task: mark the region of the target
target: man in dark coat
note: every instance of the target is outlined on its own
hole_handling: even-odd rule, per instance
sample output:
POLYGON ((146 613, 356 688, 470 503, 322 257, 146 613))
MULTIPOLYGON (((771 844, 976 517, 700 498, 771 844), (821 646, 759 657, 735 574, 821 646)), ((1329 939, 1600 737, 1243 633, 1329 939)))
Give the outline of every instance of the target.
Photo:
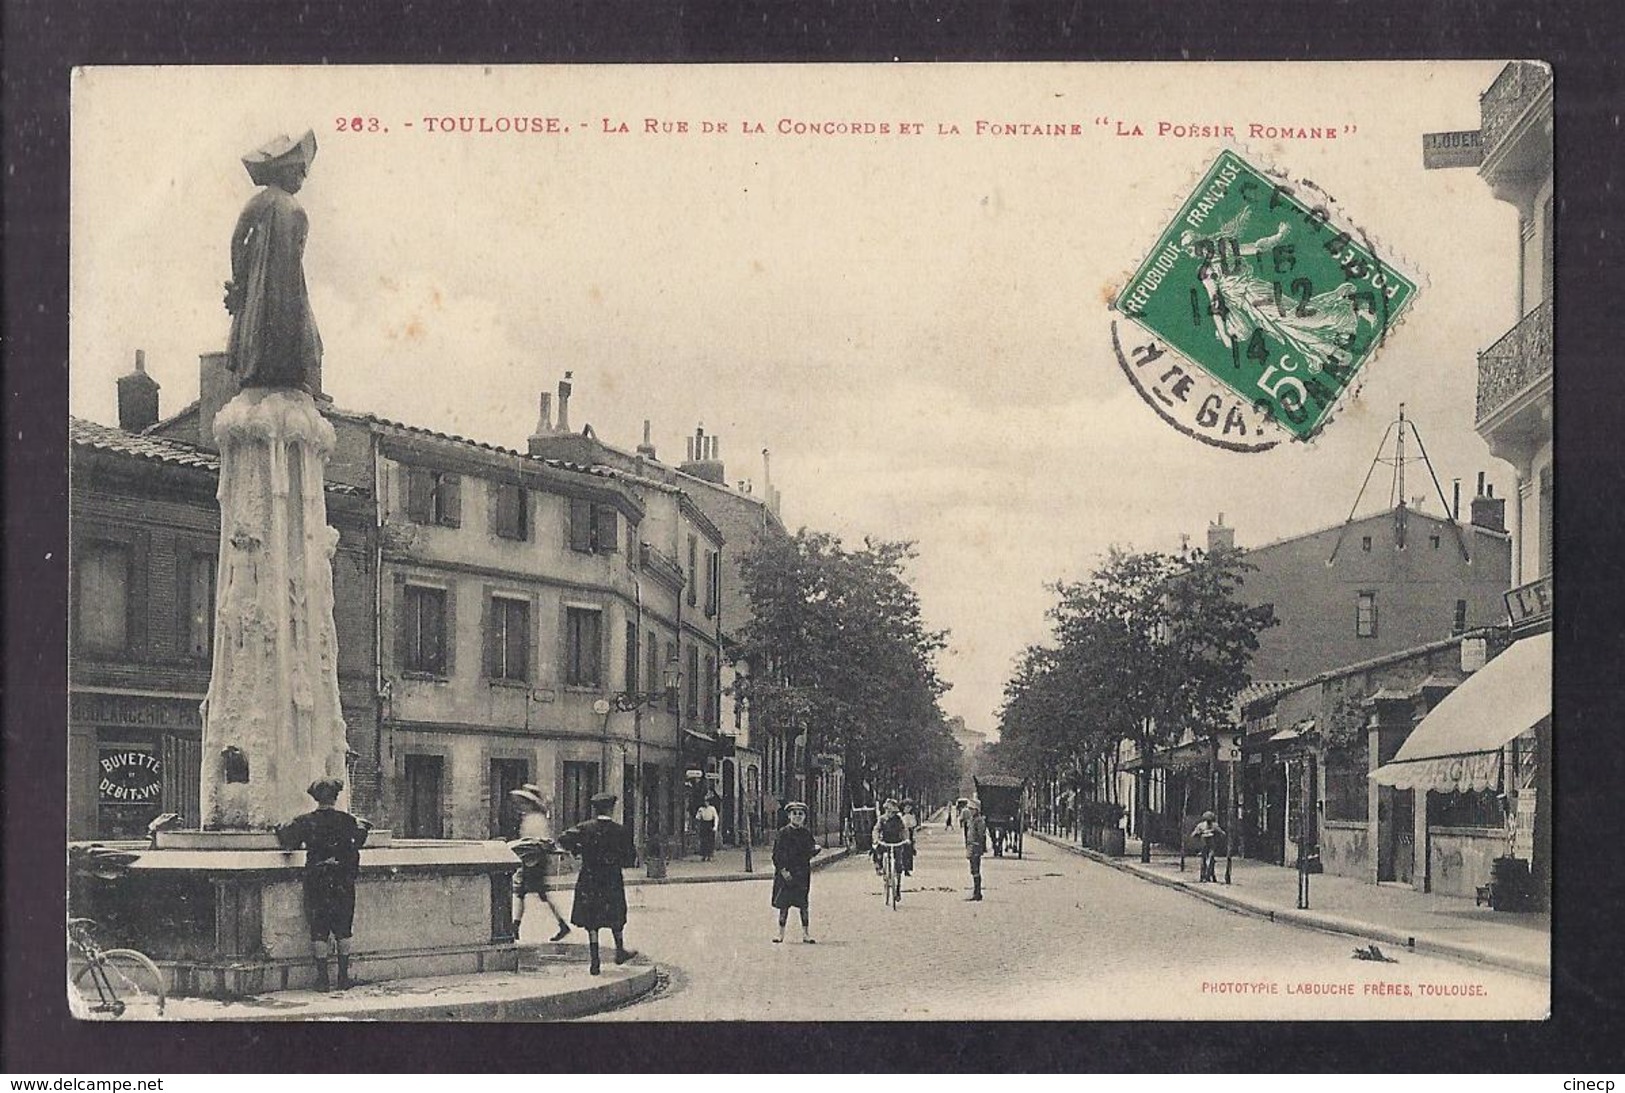
POLYGON ((591 975, 600 975, 599 929, 607 927, 611 930, 616 949, 615 963, 621 964, 636 954, 625 948, 623 933, 627 917, 627 906, 621 870, 635 864, 635 850, 629 831, 611 817, 617 796, 608 792, 596 794, 591 799, 595 817, 568 830, 557 839, 560 846, 582 860, 576 883, 571 922, 588 930, 591 975))
POLYGON ((279 844, 286 850, 306 849, 303 877, 305 909, 319 990, 330 989, 326 959, 329 935, 336 939, 339 989, 351 987, 349 964, 360 848, 366 841, 370 825, 335 807, 344 782, 335 778, 323 778, 312 783, 307 791, 318 807, 275 829, 279 844))
POLYGON ((814 944, 809 928, 809 906, 811 862, 821 851, 806 824, 808 809, 804 803, 792 802, 785 807, 789 822, 776 835, 772 856, 775 872, 771 900, 778 913, 778 934, 774 943, 783 943, 790 907, 799 909, 804 944, 814 944))

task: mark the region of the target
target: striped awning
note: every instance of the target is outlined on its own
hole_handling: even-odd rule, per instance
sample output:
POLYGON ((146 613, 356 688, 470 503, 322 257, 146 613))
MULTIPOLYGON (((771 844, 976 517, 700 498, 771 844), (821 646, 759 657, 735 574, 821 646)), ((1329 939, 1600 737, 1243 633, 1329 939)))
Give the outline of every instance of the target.
POLYGON ((1472 675, 1429 712, 1407 738, 1392 761, 1370 774, 1370 778, 1395 788, 1466 792, 1498 788, 1500 782, 1501 752, 1505 745, 1552 714, 1552 645, 1550 632, 1522 639, 1472 675))

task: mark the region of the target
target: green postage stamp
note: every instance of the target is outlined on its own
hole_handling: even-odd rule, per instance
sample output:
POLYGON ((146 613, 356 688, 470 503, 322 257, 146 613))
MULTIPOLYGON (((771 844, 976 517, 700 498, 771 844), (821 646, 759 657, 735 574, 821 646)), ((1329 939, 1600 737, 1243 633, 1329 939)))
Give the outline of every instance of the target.
POLYGON ((1320 192, 1273 178, 1227 150, 1217 158, 1115 302, 1120 312, 1301 439, 1309 439, 1325 424, 1339 399, 1415 297, 1417 284, 1379 256, 1369 239, 1335 218, 1320 192))

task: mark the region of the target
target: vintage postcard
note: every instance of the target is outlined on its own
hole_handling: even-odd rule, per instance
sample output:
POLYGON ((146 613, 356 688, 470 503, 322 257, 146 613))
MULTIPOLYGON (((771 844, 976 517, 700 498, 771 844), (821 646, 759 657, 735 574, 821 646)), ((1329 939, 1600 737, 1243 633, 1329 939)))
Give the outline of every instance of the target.
POLYGON ((1552 865, 1553 72, 1540 60, 1445 62, 672 66, 86 67, 72 77, 69 767, 70 1005, 85 1020, 1542 1020, 1549 1014, 1552 865))

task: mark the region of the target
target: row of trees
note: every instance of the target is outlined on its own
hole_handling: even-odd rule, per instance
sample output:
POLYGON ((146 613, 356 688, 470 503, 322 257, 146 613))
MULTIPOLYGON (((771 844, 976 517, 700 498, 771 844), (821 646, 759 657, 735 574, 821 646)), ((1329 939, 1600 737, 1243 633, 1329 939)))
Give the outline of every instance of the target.
POLYGON ((936 672, 936 658, 946 644, 946 633, 925 628, 917 597, 904 572, 915 553, 911 543, 865 539, 860 549, 849 549, 835 536, 803 529, 794 536, 769 539, 741 559, 742 578, 751 604, 751 619, 742 629, 739 656, 750 664, 749 676, 740 676, 735 690, 750 703, 753 721, 782 729, 803 742, 803 776, 809 779, 815 754, 841 755, 851 804, 869 804, 877 794, 904 791, 927 800, 940 800, 957 785, 961 751, 948 730, 937 699, 947 688, 936 672))
MULTIPOLYGON (((1005 688, 1000 739, 994 750, 999 764, 1036 780, 1060 775, 1075 788, 1081 788, 1090 765, 1102 761, 1114 775, 1120 741, 1133 740, 1142 759, 1179 742, 1188 733, 1210 735, 1229 723, 1235 697, 1249 684, 1248 666, 1260 632, 1276 622, 1270 605, 1249 606, 1236 596, 1249 567, 1238 551, 1130 552, 1114 549, 1085 581, 1055 583, 1056 604, 1047 613, 1053 629, 1050 642, 1026 648, 1005 688)), ((1144 831, 1150 762, 1139 763, 1140 830, 1144 831)))

